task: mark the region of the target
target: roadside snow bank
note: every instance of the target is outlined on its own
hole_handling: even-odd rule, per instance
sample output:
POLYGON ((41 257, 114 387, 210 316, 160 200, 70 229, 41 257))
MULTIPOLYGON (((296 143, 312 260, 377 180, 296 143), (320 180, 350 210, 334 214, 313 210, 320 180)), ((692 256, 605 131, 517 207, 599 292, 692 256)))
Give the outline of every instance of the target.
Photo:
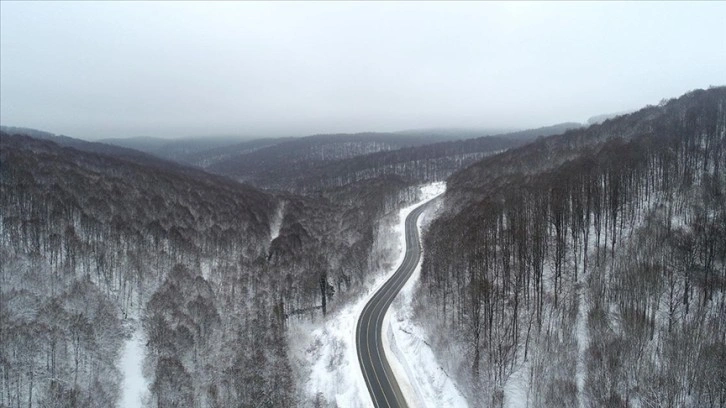
POLYGON ((387 269, 370 282, 364 296, 321 321, 312 322, 300 320, 291 323, 289 329, 290 343, 290 351, 292 358, 299 360, 297 365, 305 368, 306 372, 300 373, 306 377, 303 388, 303 405, 307 406, 306 402, 313 402, 309 405, 326 406, 336 404, 341 407, 355 408, 373 406, 358 361, 355 338, 357 321, 364 307, 373 295, 390 277, 403 261, 405 241, 404 229, 405 219, 413 209, 436 196, 445 190, 445 183, 435 183, 421 187, 422 201, 400 210, 398 223, 393 229, 392 239, 398 244, 399 258, 387 269))
MULTIPOLYGON (((469 405, 452 380, 437 362, 430 345, 426 342, 424 330, 413 322, 413 311, 412 304, 414 289, 418 282, 420 276, 421 264, 419 263, 410 278, 392 304, 384 318, 383 337, 384 351, 394 371, 409 406, 414 407, 465 407, 469 405)), ((426 212, 417 223, 420 232, 426 212)))

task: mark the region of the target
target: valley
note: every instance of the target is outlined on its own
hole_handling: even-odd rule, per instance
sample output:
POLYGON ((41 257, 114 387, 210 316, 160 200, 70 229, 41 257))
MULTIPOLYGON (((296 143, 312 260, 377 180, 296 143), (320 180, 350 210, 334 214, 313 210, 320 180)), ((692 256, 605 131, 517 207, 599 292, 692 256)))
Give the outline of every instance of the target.
POLYGON ((59 2, 0 1, 0 408, 726 408, 726 76, 726 2, 645 2, 245 1, 59 2))
MULTIPOLYGON (((370 277, 398 256, 389 238, 400 208, 421 200, 418 184, 438 179, 386 174, 301 196, 296 189, 264 191, 200 170, 122 150, 101 152, 95 143, 63 148, 50 137, 39 139, 2 133, 2 271, 4 403, 11 406, 22 400, 94 405, 132 395, 118 384, 164 406, 173 400, 202 405, 306 405, 305 400, 335 402, 338 396, 311 392, 306 375, 329 375, 306 371, 300 364, 308 358, 290 335, 305 327, 325 327, 331 316, 349 316, 348 305, 370 290, 370 277), (128 382, 128 372, 145 380, 128 382)), ((410 292, 411 310, 406 314, 470 405, 576 405, 620 403, 698 405, 723 400, 721 352, 723 332, 725 215, 722 197, 726 127, 724 87, 698 91, 656 106, 492 154, 452 174, 423 235, 423 267, 410 292), (652 388, 673 382, 687 384, 688 395, 652 388), (635 385, 649 380, 650 392, 635 385), (664 362, 686 368, 673 372, 664 362), (690 355, 676 352, 689 343, 690 355), (621 361, 607 372, 605 362, 621 361)), ((392 404, 377 396, 381 376, 368 386, 377 406, 392 404)), ((386 365, 386 378, 407 371, 386 365)), ((381 348, 381 331, 371 331, 370 339, 381 348)), ((432 384, 414 384, 394 388, 420 389, 432 384)), ((417 262, 403 260, 411 274, 417 262)), ((372 157, 363 148, 354 158, 372 157)), ((446 149, 447 144, 431 144, 431 150, 446 149)))

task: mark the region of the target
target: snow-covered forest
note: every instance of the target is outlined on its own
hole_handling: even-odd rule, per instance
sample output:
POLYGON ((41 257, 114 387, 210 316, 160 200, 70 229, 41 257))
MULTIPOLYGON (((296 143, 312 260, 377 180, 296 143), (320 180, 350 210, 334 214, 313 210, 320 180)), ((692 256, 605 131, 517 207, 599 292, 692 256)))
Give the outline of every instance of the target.
POLYGON ((0 1, 0 408, 726 408, 726 2, 394 1, 0 1))
MULTIPOLYGON (((396 136, 388 142, 381 134, 335 135, 230 146, 225 163, 203 169, 168 161, 135 150, 18 128, 0 135, 0 407, 113 406, 123 403, 162 407, 368 406, 350 334, 365 299, 400 258, 401 209, 429 197, 419 185, 445 179, 448 188, 423 228, 424 261, 401 302, 394 303, 393 329, 401 340, 395 353, 402 367, 417 367, 427 374, 412 375, 419 396, 436 394, 436 403, 476 406, 591 406, 634 407, 726 406, 726 151, 726 87, 698 91, 587 127, 566 124, 505 135, 452 141, 432 136, 396 136)), ((203 145, 184 157, 212 157, 225 149, 203 145)))
POLYGON ((0 235, 2 266, 0 277, 2 383, 0 404, 10 406, 113 406, 118 400, 122 378, 117 365, 125 340, 140 331, 145 339, 144 374, 149 385, 149 404, 157 406, 291 406, 297 404, 287 356, 286 321, 293 316, 314 316, 343 301, 349 288, 358 286, 376 260, 370 256, 380 217, 417 198, 417 190, 398 179, 381 179, 331 191, 314 198, 266 193, 202 172, 180 173, 163 161, 149 167, 111 156, 63 148, 52 142, 2 133, 0 144, 2 217, 0 235))
POLYGON ((426 235, 426 251, 417 298, 417 317, 427 325, 441 360, 447 362, 475 406, 723 407, 726 403, 726 184, 726 87, 694 92, 585 129, 571 131, 486 159, 450 177, 444 208, 426 235))

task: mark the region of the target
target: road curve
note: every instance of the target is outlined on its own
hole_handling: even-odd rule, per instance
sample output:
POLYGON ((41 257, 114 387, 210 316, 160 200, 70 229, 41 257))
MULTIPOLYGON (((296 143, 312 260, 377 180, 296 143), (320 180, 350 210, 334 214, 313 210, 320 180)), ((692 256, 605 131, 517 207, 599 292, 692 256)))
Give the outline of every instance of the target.
POLYGON ((356 331, 356 345, 358 358, 374 407, 408 407, 398 383, 385 356, 382 341, 382 327, 385 314, 393 300, 409 278, 419 262, 421 255, 421 250, 417 225, 418 218, 432 200, 415 208, 407 217, 405 221, 405 255, 401 264, 392 276, 373 296, 365 306, 358 321, 356 331))

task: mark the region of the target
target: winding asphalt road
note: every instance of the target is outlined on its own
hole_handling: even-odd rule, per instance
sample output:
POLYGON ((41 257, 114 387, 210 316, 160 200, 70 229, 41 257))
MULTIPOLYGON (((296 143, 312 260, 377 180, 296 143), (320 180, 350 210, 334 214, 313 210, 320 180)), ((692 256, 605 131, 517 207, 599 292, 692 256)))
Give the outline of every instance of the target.
POLYGON ((406 251, 403 261, 391 278, 377 291, 365 306, 358 321, 356 332, 356 344, 359 362, 369 391, 375 407, 408 407, 398 383, 384 354, 381 334, 384 316, 391 303, 414 271, 421 257, 421 249, 417 224, 418 218, 432 200, 426 202, 413 210, 405 220, 405 229, 406 251))

